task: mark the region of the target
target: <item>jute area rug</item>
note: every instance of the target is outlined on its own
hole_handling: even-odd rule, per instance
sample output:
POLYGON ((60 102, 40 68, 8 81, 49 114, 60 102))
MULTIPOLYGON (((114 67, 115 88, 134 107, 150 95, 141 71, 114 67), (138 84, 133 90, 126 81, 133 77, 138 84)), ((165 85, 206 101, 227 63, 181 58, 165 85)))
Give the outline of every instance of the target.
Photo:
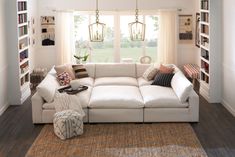
POLYGON ((54 134, 52 125, 45 125, 41 132, 27 153, 25 157, 207 157, 207 156, 189 123, 157 123, 155 124, 102 124, 90 125, 88 124, 84 126, 84 134, 78 137, 63 141, 56 137, 54 134))

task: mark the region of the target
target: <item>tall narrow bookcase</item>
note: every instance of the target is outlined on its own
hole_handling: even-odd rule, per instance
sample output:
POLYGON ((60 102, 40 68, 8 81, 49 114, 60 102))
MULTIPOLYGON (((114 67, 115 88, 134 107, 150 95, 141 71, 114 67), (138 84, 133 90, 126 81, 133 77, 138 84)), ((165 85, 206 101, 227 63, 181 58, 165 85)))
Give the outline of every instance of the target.
POLYGON ((29 47, 29 41, 28 18, 28 1, 26 0, 9 0, 8 5, 15 6, 15 11, 12 11, 12 8, 9 10, 13 12, 8 14, 11 16, 7 18, 13 18, 8 20, 8 25, 9 23, 12 25, 9 25, 8 31, 11 31, 11 35, 8 40, 8 47, 9 52, 10 59, 9 57, 10 62, 9 81, 10 89, 9 87, 10 104, 13 105, 17 105, 21 104, 31 95, 30 84, 30 72, 29 65, 30 67, 29 54, 30 56, 29 47))
POLYGON ((221 24, 222 20, 221 15, 222 11, 221 4, 220 0, 200 0, 200 31, 201 29, 200 36, 200 60, 201 64, 200 73, 200 94, 209 102, 214 103, 221 102, 221 86, 222 82, 221 73, 221 67, 222 41, 221 42, 222 34, 221 35, 222 28, 221 24))

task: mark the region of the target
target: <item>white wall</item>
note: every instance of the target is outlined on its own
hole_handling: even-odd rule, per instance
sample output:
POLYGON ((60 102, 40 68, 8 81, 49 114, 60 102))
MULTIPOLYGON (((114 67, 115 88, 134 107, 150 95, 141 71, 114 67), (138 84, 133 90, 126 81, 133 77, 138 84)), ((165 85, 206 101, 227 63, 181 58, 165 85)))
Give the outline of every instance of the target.
MULTIPOLYGON (((32 18, 34 18, 35 20, 35 28, 36 28, 36 24, 38 21, 36 20, 38 14, 37 9, 37 0, 28 0, 28 8, 29 18, 30 18, 29 20, 31 21, 30 26, 29 33, 32 37, 33 34, 32 29, 32 18)), ((36 58, 37 46, 32 44, 32 39, 31 37, 30 53, 29 58, 30 56, 30 71, 32 71, 35 67, 36 62, 36 58)), ((34 29, 36 30, 34 37, 35 35, 35 39, 37 37, 39 33, 38 34, 39 29, 34 29)), ((37 40, 36 41, 37 43, 37 40)))
POLYGON ((224 39, 223 46, 223 88, 222 92, 223 102, 224 106, 235 116, 235 96, 234 92, 235 78, 235 17, 234 19, 235 11, 235 1, 233 0, 223 0, 223 24, 224 22, 223 31, 224 36, 223 39, 224 39))
MULTIPOLYGON (((38 21, 40 21, 40 16, 51 15, 56 15, 52 11, 53 9, 60 10, 74 10, 93 11, 95 8, 95 0, 69 0, 71 1, 63 0, 39 0, 38 3, 38 21)), ((183 10, 180 14, 193 14, 195 17, 195 2, 199 0, 139 0, 139 8, 143 10, 173 9, 180 8, 183 10)), ((34 55, 37 59, 35 63, 35 67, 44 67, 51 68, 55 64, 56 58, 56 54, 55 47, 44 47, 40 46, 40 34, 38 40, 39 46, 38 44, 37 53, 34 55)), ((99 7, 102 14, 102 10, 108 11, 123 10, 133 10, 134 12, 135 6, 135 0, 99 0, 99 7)), ((182 65, 186 63, 197 63, 197 59, 196 61, 194 57, 198 57, 197 48, 195 47, 194 42, 191 44, 183 44, 179 45, 178 56, 178 65, 182 65)), ((38 28, 40 32, 40 26, 38 23, 38 28)))
POLYGON ((0 44, 1 42, 0 51, 0 115, 5 111, 8 106, 7 89, 7 73, 9 68, 8 67, 7 58, 6 41, 5 43, 6 39, 5 18, 5 4, 7 0, 0 0, 0 44))

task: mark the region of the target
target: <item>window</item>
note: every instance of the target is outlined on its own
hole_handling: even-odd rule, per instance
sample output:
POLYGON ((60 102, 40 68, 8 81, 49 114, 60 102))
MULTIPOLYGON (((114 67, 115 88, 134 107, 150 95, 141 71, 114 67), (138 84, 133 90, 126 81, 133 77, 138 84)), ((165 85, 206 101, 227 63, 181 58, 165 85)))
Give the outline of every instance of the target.
MULTIPOLYGON (((106 24, 105 37, 104 42, 91 42, 91 45, 93 49, 93 51, 91 54, 92 63, 93 62, 113 62, 114 60, 114 44, 113 46, 114 40, 114 17, 110 15, 101 15, 99 18, 100 22, 104 23, 106 24)), ((92 16, 91 21, 94 22, 95 20, 95 16, 92 16)))
MULTIPOLYGON (((131 41, 129 35, 129 29, 128 24, 134 21, 136 17, 128 15, 130 16, 123 15, 125 16, 120 16, 120 24, 121 36, 120 34, 121 42, 121 46, 120 53, 121 59, 126 58, 131 58, 134 60, 132 61, 138 62, 140 57, 143 56, 143 52, 142 47, 143 45, 141 41, 131 41)), ((139 16, 139 20, 142 21, 143 21, 143 16, 139 16)))
POLYGON ((150 56, 155 62, 157 55, 158 29, 158 16, 154 14, 139 15, 139 20, 145 22, 146 28, 145 41, 131 41, 129 36, 129 32, 128 23, 133 22, 135 19, 134 15, 130 15, 117 12, 113 13, 105 13, 99 17, 100 21, 106 24, 106 31, 104 42, 89 42, 89 34, 88 25, 95 22, 95 18, 94 14, 86 13, 82 13, 78 12, 80 13, 75 13, 74 23, 75 27, 75 51, 77 55, 83 55, 87 53, 90 54, 89 59, 90 62, 115 62, 113 61, 120 62, 124 58, 132 58, 134 62, 139 62, 139 57, 146 55, 150 56), (87 49, 83 46, 86 45, 85 47, 90 47, 93 49, 87 49))

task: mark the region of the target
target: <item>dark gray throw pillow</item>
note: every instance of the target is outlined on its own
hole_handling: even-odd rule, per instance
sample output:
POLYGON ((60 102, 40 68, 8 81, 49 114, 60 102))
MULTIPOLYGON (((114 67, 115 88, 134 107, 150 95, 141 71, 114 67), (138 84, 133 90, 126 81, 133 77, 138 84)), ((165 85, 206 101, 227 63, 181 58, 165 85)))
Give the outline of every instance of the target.
POLYGON ((158 73, 155 77, 154 82, 150 85, 157 85, 167 87, 171 87, 171 81, 174 75, 174 73, 158 73))

